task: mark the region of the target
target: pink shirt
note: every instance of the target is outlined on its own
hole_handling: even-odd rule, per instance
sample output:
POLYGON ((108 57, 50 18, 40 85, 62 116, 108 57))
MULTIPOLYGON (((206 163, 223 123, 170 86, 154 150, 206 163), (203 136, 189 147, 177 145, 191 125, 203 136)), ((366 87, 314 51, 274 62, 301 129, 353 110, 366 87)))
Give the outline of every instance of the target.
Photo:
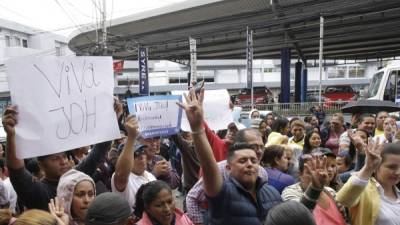
POLYGON ((325 144, 325 147, 330 149, 335 155, 337 155, 339 150, 339 140, 341 133, 338 134, 332 131, 331 131, 328 139, 325 144))
POLYGON ((346 223, 342 215, 337 207, 335 202, 334 201, 331 197, 328 197, 329 204, 329 208, 325 209, 321 207, 317 204, 313 211, 313 214, 317 225, 346 225, 346 223))

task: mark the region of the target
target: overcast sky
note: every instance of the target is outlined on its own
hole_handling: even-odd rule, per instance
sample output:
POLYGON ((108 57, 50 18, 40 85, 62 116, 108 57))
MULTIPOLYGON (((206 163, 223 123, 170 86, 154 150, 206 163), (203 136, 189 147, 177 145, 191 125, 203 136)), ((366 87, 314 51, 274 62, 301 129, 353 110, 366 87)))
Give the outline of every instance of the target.
MULTIPOLYGON (((100 17, 100 10, 102 7, 103 0, 0 0, 0 18, 9 20, 44 30, 53 32, 67 36, 73 31, 77 29, 75 26, 90 23, 95 23, 99 21, 100 17)), ((106 4, 107 20, 121 17, 149 10, 184 1, 185 0, 106 0, 106 4)))

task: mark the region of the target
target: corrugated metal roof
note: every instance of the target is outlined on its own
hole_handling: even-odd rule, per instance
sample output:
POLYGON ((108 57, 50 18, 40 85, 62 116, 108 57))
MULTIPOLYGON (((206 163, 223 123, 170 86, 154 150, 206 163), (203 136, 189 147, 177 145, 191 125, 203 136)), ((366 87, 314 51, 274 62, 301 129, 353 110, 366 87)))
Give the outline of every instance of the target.
MULTIPOLYGON (((112 22, 113 26, 108 29, 108 53, 118 58, 137 59, 136 45, 140 44, 149 47, 149 55, 151 59, 168 59, 172 60, 189 58, 189 50, 188 37, 191 36, 197 39, 197 58, 202 59, 228 59, 245 58, 245 37, 246 26, 250 26, 254 31, 254 57, 259 58, 279 58, 281 49, 285 47, 291 47, 293 58, 302 56, 306 59, 318 59, 319 33, 319 18, 322 13, 325 19, 324 58, 377 58, 400 55, 400 1, 395 0, 246 0, 204 1, 199 0, 170 7, 164 13, 159 10, 157 15, 150 13, 148 18, 133 16, 112 22)), ((74 36, 69 43, 70 48, 82 55, 92 54, 96 51, 95 32, 91 30, 74 36)))

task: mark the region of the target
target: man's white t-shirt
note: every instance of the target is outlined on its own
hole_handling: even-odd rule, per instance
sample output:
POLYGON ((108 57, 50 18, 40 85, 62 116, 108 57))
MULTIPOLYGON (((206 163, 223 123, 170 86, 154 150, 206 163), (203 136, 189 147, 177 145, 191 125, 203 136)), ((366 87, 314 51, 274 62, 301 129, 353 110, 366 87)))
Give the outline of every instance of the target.
POLYGON ((114 181, 114 177, 115 173, 112 175, 111 184, 112 192, 118 193, 122 195, 128 201, 132 211, 134 210, 136 198, 136 194, 139 188, 144 184, 148 183, 148 182, 156 180, 156 179, 153 174, 149 173, 150 172, 145 171, 143 175, 141 176, 136 175, 131 172, 129 177, 127 186, 123 192, 120 192, 116 189, 114 181))

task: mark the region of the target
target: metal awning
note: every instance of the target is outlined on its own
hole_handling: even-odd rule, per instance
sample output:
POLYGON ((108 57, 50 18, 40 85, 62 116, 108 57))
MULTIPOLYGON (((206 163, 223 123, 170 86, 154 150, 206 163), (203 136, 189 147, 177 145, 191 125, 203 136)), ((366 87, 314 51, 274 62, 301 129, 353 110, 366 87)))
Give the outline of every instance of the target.
MULTIPOLYGON (((137 49, 138 44, 149 47, 149 59, 184 60, 189 59, 189 36, 197 39, 197 59, 245 59, 246 31, 246 25, 254 30, 254 58, 271 59, 280 58, 281 48, 291 47, 292 58, 300 58, 304 60, 317 59, 319 46, 319 20, 321 15, 325 17, 324 59, 359 59, 382 58, 400 55, 400 0, 223 0, 191 0, 186 2, 153 11, 111 21, 112 26, 108 29, 107 54, 122 59, 137 59, 137 49)), ((91 55, 99 51, 96 36, 96 29, 88 27, 79 31, 69 42, 69 47, 79 55, 91 55)))

